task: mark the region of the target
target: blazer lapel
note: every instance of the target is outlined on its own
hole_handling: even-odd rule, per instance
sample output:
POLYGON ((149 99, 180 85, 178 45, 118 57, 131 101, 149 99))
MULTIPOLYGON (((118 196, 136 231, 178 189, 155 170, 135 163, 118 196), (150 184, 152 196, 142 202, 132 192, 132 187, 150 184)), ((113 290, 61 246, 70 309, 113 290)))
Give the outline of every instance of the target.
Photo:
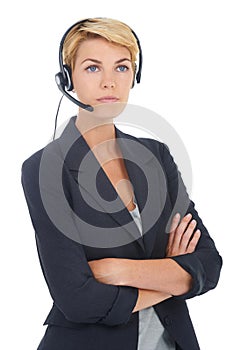
POLYGON ((145 249, 146 257, 159 257, 164 257, 168 239, 168 235, 165 231, 165 227, 168 220, 168 210, 170 213, 170 204, 167 189, 167 183, 164 171, 157 148, 153 149, 152 144, 156 144, 153 139, 150 149, 144 145, 145 141, 140 140, 133 136, 124 133, 116 128, 116 134, 119 139, 119 144, 121 148, 125 162, 126 168, 133 187, 135 196, 138 204, 142 222, 143 230, 143 240, 145 249))
POLYGON ((75 121, 76 117, 72 117, 61 136, 58 140, 63 154, 65 163, 69 169, 77 174, 77 180, 80 187, 87 191, 94 201, 99 206, 129 234, 129 241, 136 241, 149 257, 151 255, 156 237, 155 227, 154 226, 162 210, 165 200, 163 197, 162 180, 163 175, 158 166, 157 161, 153 153, 146 149, 139 141, 136 137, 123 133, 115 125, 116 137, 123 156, 127 172, 133 188, 141 216, 143 231, 143 238, 129 212, 122 201, 111 182, 102 168, 85 140, 75 125, 75 121), (98 179, 96 185, 96 174, 98 179))
POLYGON ((69 169, 75 176, 80 187, 90 195, 97 205, 94 206, 98 207, 108 215, 110 215, 115 222, 128 233, 129 237, 128 242, 135 241, 144 249, 143 241, 140 233, 129 212, 122 201, 106 174, 100 166, 100 165, 87 143, 75 125, 75 121, 76 117, 72 117, 58 140, 61 151, 63 156, 64 162, 69 169), (96 174, 98 178, 97 185, 96 182, 96 174))

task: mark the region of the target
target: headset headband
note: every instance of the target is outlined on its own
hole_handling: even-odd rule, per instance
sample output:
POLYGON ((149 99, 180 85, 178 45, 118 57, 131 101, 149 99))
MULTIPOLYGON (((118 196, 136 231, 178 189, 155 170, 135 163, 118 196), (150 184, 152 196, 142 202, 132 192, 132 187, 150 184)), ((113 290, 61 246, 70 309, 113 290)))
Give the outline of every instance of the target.
MULTIPOLYGON (((78 26, 86 22, 89 22, 93 20, 90 18, 88 18, 77 22, 68 28, 66 32, 64 34, 60 42, 59 49, 59 62, 60 70, 65 80, 67 77, 67 72, 64 70, 70 67, 65 67, 63 63, 63 48, 65 40, 70 31, 76 26, 78 26)), ((141 46, 140 41, 135 32, 129 27, 137 42, 138 47, 139 51, 139 57, 138 70, 136 74, 136 79, 137 83, 140 83, 141 78, 142 64, 143 58, 141 46)))

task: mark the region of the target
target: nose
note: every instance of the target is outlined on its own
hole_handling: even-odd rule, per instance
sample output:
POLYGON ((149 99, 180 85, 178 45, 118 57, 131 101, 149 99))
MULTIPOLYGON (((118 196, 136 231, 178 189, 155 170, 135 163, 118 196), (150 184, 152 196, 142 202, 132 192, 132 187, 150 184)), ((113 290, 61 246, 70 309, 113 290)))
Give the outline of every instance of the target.
POLYGON ((113 78, 112 74, 105 74, 105 77, 104 75, 101 83, 102 87, 102 88, 107 89, 114 89, 116 87, 116 83, 113 78))
POLYGON ((106 89, 114 89, 115 87, 115 82, 113 81, 110 81, 103 83, 103 88, 106 89))
POLYGON ((115 88, 116 85, 114 81, 112 79, 111 81, 109 80, 107 81, 103 81, 102 83, 102 87, 105 89, 111 89, 115 88))

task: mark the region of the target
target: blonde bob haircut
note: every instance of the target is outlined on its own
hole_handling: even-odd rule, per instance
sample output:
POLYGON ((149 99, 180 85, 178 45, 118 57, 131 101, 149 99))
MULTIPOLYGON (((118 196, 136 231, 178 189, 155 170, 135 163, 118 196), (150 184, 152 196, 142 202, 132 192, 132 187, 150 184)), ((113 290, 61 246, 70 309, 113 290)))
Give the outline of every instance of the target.
POLYGON ((114 19, 106 18, 91 18, 81 23, 77 23, 77 25, 73 27, 67 35, 64 42, 63 49, 63 58, 64 64, 68 65, 73 73, 77 52, 82 42, 89 39, 94 38, 101 37, 114 44, 126 47, 130 52, 133 70, 135 72, 136 63, 137 57, 139 50, 138 46, 137 41, 130 27, 122 22, 114 19))

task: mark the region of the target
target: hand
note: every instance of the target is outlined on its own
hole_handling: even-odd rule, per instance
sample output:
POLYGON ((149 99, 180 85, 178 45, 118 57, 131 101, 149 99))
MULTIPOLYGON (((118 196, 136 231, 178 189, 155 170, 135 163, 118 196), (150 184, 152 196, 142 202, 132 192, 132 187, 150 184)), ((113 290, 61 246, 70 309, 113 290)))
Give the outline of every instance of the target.
POLYGON ((106 258, 102 259, 90 261, 88 263, 96 280, 102 283, 116 285, 121 285, 121 281, 123 280, 126 273, 128 264, 127 265, 128 260, 126 259, 114 258, 106 258))
POLYGON ((200 230, 194 231, 197 223, 195 220, 191 220, 193 215, 188 214, 180 221, 180 214, 176 214, 173 219, 170 231, 168 245, 167 243, 166 257, 175 256, 194 252, 198 242, 201 235, 200 230))

